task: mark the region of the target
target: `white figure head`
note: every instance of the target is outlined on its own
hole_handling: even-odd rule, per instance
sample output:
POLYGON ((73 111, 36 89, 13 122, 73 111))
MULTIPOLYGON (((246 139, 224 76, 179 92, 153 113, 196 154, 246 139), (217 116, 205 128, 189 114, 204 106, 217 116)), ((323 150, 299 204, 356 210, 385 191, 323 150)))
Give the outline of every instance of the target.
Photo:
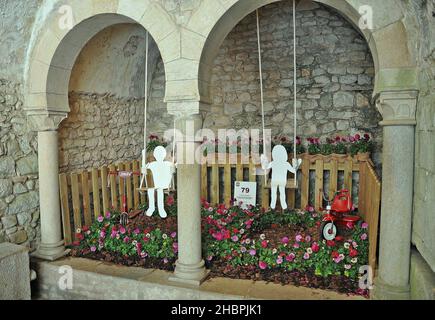
POLYGON ((284 146, 280 145, 277 145, 273 148, 272 153, 272 157, 274 161, 281 162, 287 162, 288 160, 288 155, 286 150, 284 146))
POLYGON ((160 162, 164 160, 166 158, 167 154, 165 147, 159 146, 155 148, 153 154, 155 159, 160 162))

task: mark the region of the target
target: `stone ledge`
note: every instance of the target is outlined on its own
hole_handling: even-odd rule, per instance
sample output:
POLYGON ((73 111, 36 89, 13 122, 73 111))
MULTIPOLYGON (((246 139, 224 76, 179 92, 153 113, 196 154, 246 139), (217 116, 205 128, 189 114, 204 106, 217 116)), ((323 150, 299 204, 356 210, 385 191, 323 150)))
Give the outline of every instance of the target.
POLYGON ((80 258, 73 258, 69 257, 53 262, 47 262, 35 259, 32 268, 37 271, 38 278, 35 284, 35 293, 33 298, 38 299, 121 299, 139 299, 143 300, 164 299, 192 300, 263 299, 313 300, 317 299, 330 300, 364 300, 364 297, 349 296, 330 291, 313 289, 302 287, 286 286, 258 281, 223 278, 215 278, 207 280, 199 287, 168 281, 173 273, 160 270, 121 266, 99 261, 80 258), (59 272, 59 268, 63 266, 70 266, 73 271, 73 288, 69 290, 61 290, 58 285, 59 281, 64 274, 59 272))

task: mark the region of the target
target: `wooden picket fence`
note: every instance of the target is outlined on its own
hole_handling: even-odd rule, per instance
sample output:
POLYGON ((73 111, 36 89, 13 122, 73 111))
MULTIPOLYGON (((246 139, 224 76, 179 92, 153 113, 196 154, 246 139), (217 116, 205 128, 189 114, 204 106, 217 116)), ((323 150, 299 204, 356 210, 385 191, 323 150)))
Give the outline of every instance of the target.
MULTIPOLYGON (((347 189, 352 191, 352 200, 360 215, 369 225, 369 263, 375 271, 378 233, 379 214, 381 195, 381 183, 374 170, 374 165, 370 159, 360 159, 356 157, 331 155, 327 156, 303 154, 299 156, 303 161, 297 175, 298 189, 287 189, 287 201, 290 209, 302 209, 312 204, 316 210, 327 207, 323 197, 324 192, 330 199, 337 190, 347 189)), ((270 191, 265 182, 264 176, 253 174, 258 166, 251 161, 247 164, 242 164, 238 155, 237 163, 230 164, 228 160, 220 164, 217 158, 211 163, 202 164, 201 173, 201 196, 213 205, 220 203, 231 204, 234 187, 234 181, 246 181, 257 182, 257 204, 261 204, 262 208, 269 208, 270 202, 270 191)), ((293 154, 288 154, 290 160, 293 154)))
MULTIPOLYGON (((298 173, 298 189, 287 189, 287 197, 289 208, 304 208, 308 205, 312 205, 317 209, 325 205, 322 195, 325 191, 331 197, 336 190, 344 188, 354 190, 352 197, 358 208, 358 212, 369 225, 370 258, 370 265, 375 266, 380 202, 381 185, 370 160, 360 160, 350 157, 321 156, 302 154, 303 163, 298 173)), ((74 240, 74 234, 76 230, 84 225, 90 226, 100 214, 109 210, 122 208, 122 196, 126 193, 128 208, 135 209, 146 201, 146 195, 139 193, 137 189, 140 183, 140 161, 135 160, 127 162, 71 173, 63 173, 59 175, 63 227, 65 243, 70 245, 74 240), (132 171, 133 175, 124 180, 110 173, 118 171, 132 171)), ((201 165, 201 197, 212 204, 225 203, 230 206, 235 181, 248 181, 257 182, 257 203, 261 204, 263 208, 269 208, 270 191, 264 183, 264 176, 253 174, 259 166, 251 161, 243 165, 238 154, 237 163, 231 164, 228 160, 221 164, 217 161, 213 162, 207 162, 201 165)), ((153 176, 149 175, 148 179, 150 186, 153 176)))

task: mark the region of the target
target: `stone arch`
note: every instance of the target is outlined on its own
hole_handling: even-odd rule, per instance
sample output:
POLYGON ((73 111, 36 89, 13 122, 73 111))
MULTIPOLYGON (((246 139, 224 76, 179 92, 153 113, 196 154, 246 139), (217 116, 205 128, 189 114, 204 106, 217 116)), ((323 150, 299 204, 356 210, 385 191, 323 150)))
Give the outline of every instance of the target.
POLYGON ((121 0, 105 1, 69 1, 68 6, 73 18, 73 28, 69 30, 62 28, 59 23, 60 14, 59 9, 64 5, 63 1, 59 1, 53 6, 49 8, 44 7, 40 9, 34 32, 37 36, 33 38, 26 62, 25 87, 25 110, 29 116, 36 115, 54 115, 58 114, 64 117, 69 112, 68 97, 68 86, 72 68, 77 57, 86 43, 100 31, 112 25, 129 23, 142 25, 150 34, 155 41, 164 61, 172 59, 170 50, 160 50, 164 47, 170 46, 168 36, 176 31, 175 25, 169 16, 158 4, 148 1, 121 0))
MULTIPOLYGON (((364 37, 369 45, 375 64, 376 74, 374 94, 386 89, 416 89, 415 63, 408 49, 408 38, 406 30, 401 20, 403 16, 400 8, 392 1, 369 1, 368 4, 373 7, 374 17, 374 30, 362 30, 357 27, 360 19, 359 8, 363 5, 367 5, 367 1, 329 0, 314 0, 314 1, 328 6, 339 12, 344 18, 351 22, 364 37), (376 19, 379 15, 383 19, 376 19)), ((219 1, 204 1, 199 9, 191 19, 188 27, 204 37, 203 49, 199 58, 198 69, 198 94, 204 102, 209 102, 209 90, 211 71, 211 66, 220 46, 228 34, 242 18, 251 12, 265 5, 284 0, 225 0, 219 1)), ((310 4, 311 0, 300 0, 298 6, 310 4)))

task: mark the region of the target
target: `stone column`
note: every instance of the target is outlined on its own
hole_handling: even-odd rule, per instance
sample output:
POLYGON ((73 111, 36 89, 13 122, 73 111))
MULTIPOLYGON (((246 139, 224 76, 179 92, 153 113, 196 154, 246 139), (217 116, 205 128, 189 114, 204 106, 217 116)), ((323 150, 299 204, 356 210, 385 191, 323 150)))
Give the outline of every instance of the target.
MULTIPOLYGON (((195 140, 195 134, 202 124, 202 120, 198 114, 186 116, 176 115, 176 127, 179 132, 183 133, 183 141, 177 143, 177 173, 178 229, 178 257, 174 274, 168 280, 194 285, 200 285, 207 274, 202 257, 201 228, 201 214, 200 165, 195 158, 195 152, 202 142, 195 140)), ((177 141, 181 140, 177 133, 177 141)))
POLYGON ((39 115, 29 117, 38 131, 38 161, 39 183, 40 210, 41 232, 41 241, 37 250, 33 256, 47 260, 55 260, 65 255, 66 252, 62 235, 61 218, 59 195, 59 183, 58 176, 59 172, 58 157, 58 134, 57 129, 59 124, 67 115, 43 116, 39 115))
POLYGON ((374 299, 409 299, 410 289, 409 284, 411 241, 411 231, 413 200, 414 153, 414 142, 416 119, 416 111, 417 91, 400 91, 396 92, 382 92, 377 102, 377 107, 384 119, 381 123, 383 130, 382 193, 379 261, 378 275, 374 282, 374 299))

